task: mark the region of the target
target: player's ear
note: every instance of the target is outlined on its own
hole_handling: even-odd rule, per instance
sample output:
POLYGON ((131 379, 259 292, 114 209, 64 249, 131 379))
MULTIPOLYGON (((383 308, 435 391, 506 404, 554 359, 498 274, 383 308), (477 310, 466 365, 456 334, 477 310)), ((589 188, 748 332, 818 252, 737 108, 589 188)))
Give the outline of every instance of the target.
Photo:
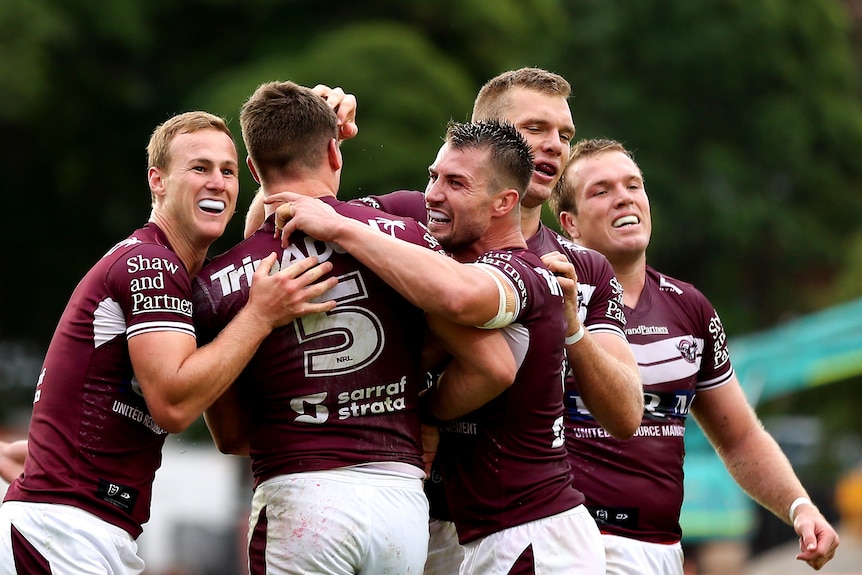
POLYGON ((148 167, 147 177, 150 190, 153 195, 159 196, 163 196, 165 192, 164 177, 163 171, 159 168, 154 166, 148 167))
POLYGON ((247 156, 246 163, 249 169, 252 176, 256 183, 261 184, 261 180, 255 167, 250 156, 247 156))
POLYGON ((328 157, 330 165, 333 171, 337 171, 341 169, 343 165, 343 159, 338 141, 334 138, 329 141, 328 150, 328 157))
POLYGON ((576 220, 570 212, 564 211, 559 214, 559 221, 562 229, 568 236, 570 238, 574 240, 580 238, 580 232, 579 232, 576 220))
POLYGON ((493 204, 494 210, 499 215, 503 215, 510 212, 520 204, 520 196, 517 190, 511 188, 499 191, 495 196, 495 199, 493 204))

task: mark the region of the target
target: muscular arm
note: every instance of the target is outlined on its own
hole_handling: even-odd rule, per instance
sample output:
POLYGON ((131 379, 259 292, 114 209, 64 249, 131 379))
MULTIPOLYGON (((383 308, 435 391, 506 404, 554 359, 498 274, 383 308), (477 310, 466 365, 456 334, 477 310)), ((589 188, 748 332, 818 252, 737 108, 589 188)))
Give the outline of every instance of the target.
POLYGON ((643 418, 643 390, 636 361, 627 341, 614 334, 607 333, 591 334, 587 330, 582 340, 566 347, 567 359, 577 382, 578 390, 584 403, 598 423, 617 439, 629 439, 637 430, 643 418))
POLYGON ((486 330, 458 325, 438 317, 428 316, 428 325, 453 358, 439 379, 435 388, 429 392, 427 400, 431 412, 436 418, 444 420, 457 418, 480 407, 501 393, 513 384, 517 371, 517 366, 508 344, 499 330, 486 330))
POLYGON ((319 199, 283 192, 282 196, 289 200, 278 208, 278 221, 283 223, 285 214, 289 219, 284 223, 283 238, 300 229, 318 240, 336 243, 369 268, 412 303, 429 313, 463 325, 482 326, 498 315, 501 299, 499 284, 510 290, 509 283, 500 276, 500 284, 478 266, 465 265, 432 250, 400 240, 360 222, 340 215, 319 199))
POLYGON ((275 328, 285 324, 302 315, 331 310, 336 302, 311 303, 312 299, 321 295, 337 283, 335 278, 319 279, 332 269, 328 261, 315 267, 316 259, 304 259, 272 275, 268 275, 275 258, 273 254, 262 260, 254 275, 248 303, 211 343, 198 348, 194 337, 181 332, 163 331, 146 333, 130 338, 128 344, 133 368, 152 416, 158 425, 169 432, 175 433, 184 430, 227 389, 251 358, 264 338, 275 328))
MULTIPOLYGON (((786 523, 790 523, 789 507, 796 498, 808 496, 789 461, 773 438, 765 431, 745 397, 736 376, 730 382, 718 388, 698 393, 692 408, 693 414, 735 480, 754 500, 786 523)), ((815 506, 805 504, 796 509, 793 525, 794 530, 800 537, 800 553, 797 558, 818 569, 833 557, 838 543, 838 535, 815 506)))
MULTIPOLYGON (((612 333, 602 333, 592 334, 586 329, 583 338, 577 342, 566 346, 567 359, 574 375, 581 398, 592 415, 601 426, 617 439, 627 439, 635 433, 643 419, 643 390, 636 359, 626 340, 612 333)), ((582 326, 578 313, 577 278, 572 263, 560 252, 552 252, 542 257, 542 261, 556 276, 564 292, 566 306, 565 310, 568 326, 567 334, 572 335, 582 326)))

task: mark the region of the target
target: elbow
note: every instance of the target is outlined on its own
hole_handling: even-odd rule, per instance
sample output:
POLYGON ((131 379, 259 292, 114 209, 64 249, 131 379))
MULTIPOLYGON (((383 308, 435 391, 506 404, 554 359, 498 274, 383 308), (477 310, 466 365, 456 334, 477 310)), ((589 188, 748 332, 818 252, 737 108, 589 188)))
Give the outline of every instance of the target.
POLYGON ((153 420, 160 428, 169 433, 176 434, 184 431, 198 418, 199 414, 191 414, 177 406, 171 406, 158 409, 150 409, 153 420))
POLYGON ((642 393, 636 393, 631 400, 620 405, 615 417, 611 418, 604 418, 609 421, 600 422, 607 432, 616 439, 624 440, 631 439, 640 427, 643 422, 644 405, 642 393))
POLYGON ((631 438, 638 429, 642 420, 640 416, 637 419, 631 418, 622 419, 614 424, 605 426, 607 432, 616 439, 621 440, 627 440, 631 438))
POLYGON ((623 412, 613 423, 605 428, 614 438, 621 440, 626 440, 631 438, 638 430, 643 420, 644 406, 642 393, 637 393, 621 412, 623 412))
POLYGON ((225 437, 217 434, 211 433, 214 444, 220 453, 228 455, 247 456, 249 453, 249 446, 247 441, 237 437, 225 437))

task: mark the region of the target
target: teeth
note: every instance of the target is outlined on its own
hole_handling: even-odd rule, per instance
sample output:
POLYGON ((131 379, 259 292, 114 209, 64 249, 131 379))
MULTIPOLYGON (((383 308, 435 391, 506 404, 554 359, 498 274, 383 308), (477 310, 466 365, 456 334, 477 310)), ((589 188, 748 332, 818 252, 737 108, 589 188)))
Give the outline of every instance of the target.
POLYGON ((223 212, 226 206, 224 202, 222 201, 208 199, 204 199, 199 202, 199 207, 204 210, 208 211, 223 212))
POLYGON ((625 225, 631 225, 638 224, 640 220, 636 216, 632 215, 627 215, 629 216, 624 216, 616 220, 612 224, 614 228, 618 228, 625 225))
POLYGON ((448 217, 445 213, 435 210, 428 210, 428 215, 429 219, 432 219, 438 221, 449 221, 448 217))

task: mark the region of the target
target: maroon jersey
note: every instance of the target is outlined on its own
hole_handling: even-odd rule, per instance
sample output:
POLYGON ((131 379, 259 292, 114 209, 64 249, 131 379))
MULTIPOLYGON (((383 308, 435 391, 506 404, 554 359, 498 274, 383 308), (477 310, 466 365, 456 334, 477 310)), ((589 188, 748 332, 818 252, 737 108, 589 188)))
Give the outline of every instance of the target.
POLYGON ((540 257, 555 250, 561 253, 574 265, 578 281, 579 316, 583 324, 592 334, 601 333, 611 333, 625 339, 623 329, 626 323, 622 300, 623 289, 606 257, 597 251, 580 246, 565 238, 541 223, 538 232, 527 240, 528 249, 540 257))
POLYGON ((383 195, 377 196, 373 195, 360 198, 354 201, 361 202, 391 214, 395 214, 404 217, 409 217, 424 224, 427 223, 427 211, 423 192, 408 190, 399 190, 383 195))
POLYGON ((563 367, 565 325, 562 291, 556 279, 542 264, 537 256, 525 250, 518 249, 509 251, 492 251, 480 258, 476 263, 492 266, 503 273, 516 291, 517 308, 515 322, 503 329, 520 367, 514 383, 500 395, 478 409, 458 419, 441 424, 441 444, 437 456, 443 476, 443 486, 460 541, 466 543, 502 530, 562 512, 584 502, 584 496, 574 488, 565 450, 563 431, 563 367))
POLYGON ((645 411, 642 424, 631 439, 622 442, 609 436, 592 418, 575 391, 568 391, 566 399, 566 433, 570 461, 577 484, 586 496, 587 502, 602 531, 654 543, 677 542, 681 537, 679 519, 683 495, 684 425, 696 392, 720 386, 728 382, 733 375, 724 329, 716 312, 705 296, 690 284, 665 276, 648 267, 645 286, 636 309, 625 308, 627 320, 626 334, 638 363, 644 387, 645 411))
POLYGON ((10 484, 5 500, 72 505, 87 511, 138 537, 149 516, 152 482, 161 461, 161 451, 166 434, 152 419, 133 372, 126 340, 138 334, 162 331, 178 331, 194 337, 190 280, 186 269, 169 245, 164 233, 151 222, 111 249, 83 278, 71 296, 53 336, 38 380, 29 433, 28 454, 23 475, 10 484))
MULTIPOLYGON (((195 280, 195 320, 203 341, 215 336, 248 301, 250 277, 260 260, 272 252, 279 254, 280 269, 312 254, 333 264, 332 275, 340 278, 337 287, 323 295, 320 300, 335 299, 339 304, 329 312, 302 317, 267 336, 237 383, 252 408, 250 449, 256 484, 278 475, 381 462, 407 463, 422 469, 422 452, 418 411, 418 394, 425 381, 419 364, 424 336, 424 314, 339 246, 318 241, 301 233, 292 235, 289 248, 281 249, 279 240, 273 239, 273 220, 271 216, 255 234, 208 264, 195 280)), ((324 199, 341 214, 365 223, 397 238, 438 250, 437 242, 421 224, 409 219, 398 219, 360 203, 324 199)))

